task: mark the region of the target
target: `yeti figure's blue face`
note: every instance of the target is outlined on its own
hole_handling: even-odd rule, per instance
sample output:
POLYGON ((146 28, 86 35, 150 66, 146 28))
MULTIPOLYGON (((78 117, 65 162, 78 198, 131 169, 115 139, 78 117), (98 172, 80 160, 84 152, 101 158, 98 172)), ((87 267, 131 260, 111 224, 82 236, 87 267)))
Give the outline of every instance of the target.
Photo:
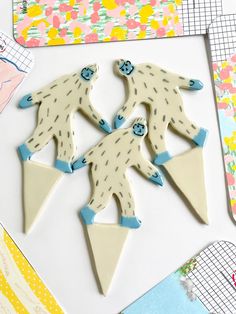
POLYGON ((92 78, 95 72, 90 68, 84 68, 83 70, 82 68, 81 74, 82 78, 86 80, 86 81, 90 81, 92 78))
POLYGON ((146 132, 146 126, 140 123, 136 123, 135 125, 134 123, 133 129, 133 133, 137 136, 144 136, 146 132))
POLYGON ((134 67, 131 62, 127 60, 128 61, 124 61, 119 65, 119 69, 122 75, 126 75, 127 76, 129 75, 133 72, 134 68, 134 67))

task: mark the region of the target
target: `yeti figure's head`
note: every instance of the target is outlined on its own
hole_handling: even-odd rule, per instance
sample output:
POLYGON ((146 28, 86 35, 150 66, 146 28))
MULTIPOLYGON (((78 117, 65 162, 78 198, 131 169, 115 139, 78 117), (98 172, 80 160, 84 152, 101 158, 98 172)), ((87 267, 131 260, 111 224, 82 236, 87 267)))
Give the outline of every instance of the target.
POLYGON ((98 67, 95 63, 94 65, 90 65, 82 69, 81 73, 81 77, 86 81, 90 81, 98 79, 97 78, 98 67))
POLYGON ((132 126, 132 130, 134 135, 140 137, 145 137, 147 133, 147 123, 145 119, 143 118, 136 118, 132 126))
POLYGON ((116 65, 118 69, 118 73, 123 76, 127 76, 131 75, 132 71, 133 73, 134 67, 130 61, 121 59, 117 61, 116 65))

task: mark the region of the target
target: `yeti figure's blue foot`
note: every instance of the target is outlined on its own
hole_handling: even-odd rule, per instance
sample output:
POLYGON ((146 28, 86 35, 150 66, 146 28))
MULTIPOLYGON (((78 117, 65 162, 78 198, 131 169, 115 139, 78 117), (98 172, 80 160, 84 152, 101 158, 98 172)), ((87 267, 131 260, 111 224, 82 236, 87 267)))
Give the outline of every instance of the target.
POLYGON ((90 207, 86 206, 87 207, 82 208, 79 214, 82 220, 85 225, 90 225, 94 223, 94 218, 96 214, 90 207))
POLYGON ((72 168, 70 163, 68 162, 57 159, 55 164, 55 168, 62 172, 67 173, 72 173, 72 168))
POLYGON ((164 152, 156 155, 156 156, 153 161, 154 164, 160 166, 158 165, 162 165, 164 164, 168 161, 172 159, 172 158, 168 151, 166 151, 164 152))
POLYGON ((120 224, 123 228, 124 227, 132 229, 138 229, 141 225, 141 221, 136 217, 135 216, 131 217, 125 216, 121 216, 120 220, 120 224))
POLYGON ((199 132, 193 139, 193 141, 197 146, 202 147, 204 146, 208 133, 208 131, 202 128, 201 128, 199 132))
POLYGON ((106 121, 102 119, 102 120, 99 121, 100 128, 105 132, 109 134, 112 133, 112 129, 108 122, 106 122, 106 121))
POLYGON ((25 161, 30 159, 33 153, 30 151, 26 144, 22 144, 22 145, 18 147, 18 152, 22 160, 25 161))
POLYGON ((191 81, 190 79, 189 85, 189 89, 192 90, 199 90, 203 89, 204 85, 200 80, 196 80, 192 79, 191 81))
POLYGON ((119 115, 115 117, 114 121, 114 125, 115 129, 116 129, 120 128, 123 123, 125 122, 125 118, 123 116, 119 115))

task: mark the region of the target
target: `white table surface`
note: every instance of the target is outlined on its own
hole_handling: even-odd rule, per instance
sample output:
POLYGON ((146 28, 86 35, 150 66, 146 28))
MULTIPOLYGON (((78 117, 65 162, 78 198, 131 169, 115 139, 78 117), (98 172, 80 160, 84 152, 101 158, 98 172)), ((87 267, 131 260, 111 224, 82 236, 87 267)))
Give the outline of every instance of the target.
MULTIPOLYGON (((35 67, 5 110, 0 116, 0 139, 1 143, 0 164, 1 171, 0 208, 0 220, 10 233, 68 314, 116 314, 206 246, 216 240, 227 240, 236 243, 236 229, 227 212, 227 202, 221 150, 210 71, 203 37, 195 37, 158 40, 151 40, 121 43, 84 45, 32 49, 35 59, 35 67), (21 165, 15 149, 28 138, 35 126, 36 108, 25 110, 17 109, 17 104, 22 96, 43 86, 61 75, 71 72, 95 61, 100 67, 100 76, 93 90, 92 98, 98 110, 110 121, 124 100, 124 89, 122 81, 112 73, 112 61, 121 57, 129 59, 136 63, 152 62, 184 75, 201 79, 205 85, 205 89, 197 93, 184 92, 185 110, 196 123, 210 130, 208 142, 205 151, 205 172, 209 209, 210 225, 206 226, 199 223, 167 180, 163 189, 149 183, 133 170, 129 171, 137 206, 137 214, 143 222, 143 227, 133 233, 128 241, 109 295, 105 297, 99 294, 91 266, 81 224, 76 213, 88 200, 90 193, 90 185, 86 168, 65 177, 50 200, 44 214, 30 235, 25 236, 22 231, 22 188, 21 165)), ((82 117, 78 115, 78 141, 81 155, 104 135, 99 132, 82 117)), ((11 36, 12 30, 11 1, 4 0, 0 5, 0 29, 11 36)), ((114 200, 103 213, 99 214, 98 220, 104 222, 114 222, 118 217, 114 200)), ((168 140, 170 150, 176 153, 187 149, 188 145, 178 137, 170 134, 168 140)), ((36 156, 38 161, 52 162, 54 155, 54 146, 51 144, 36 156)), ((236 12, 235 0, 225 0, 225 13, 236 12)), ((145 115, 145 108, 140 108, 132 116, 145 115)))

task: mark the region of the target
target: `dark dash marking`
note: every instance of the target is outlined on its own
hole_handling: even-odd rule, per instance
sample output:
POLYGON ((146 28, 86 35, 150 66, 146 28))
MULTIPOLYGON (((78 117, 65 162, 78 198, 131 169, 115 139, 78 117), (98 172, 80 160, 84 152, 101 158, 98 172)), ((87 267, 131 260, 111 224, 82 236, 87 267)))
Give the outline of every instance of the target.
POLYGON ((52 89, 58 86, 56 83, 55 85, 51 86, 50 89, 52 89))

